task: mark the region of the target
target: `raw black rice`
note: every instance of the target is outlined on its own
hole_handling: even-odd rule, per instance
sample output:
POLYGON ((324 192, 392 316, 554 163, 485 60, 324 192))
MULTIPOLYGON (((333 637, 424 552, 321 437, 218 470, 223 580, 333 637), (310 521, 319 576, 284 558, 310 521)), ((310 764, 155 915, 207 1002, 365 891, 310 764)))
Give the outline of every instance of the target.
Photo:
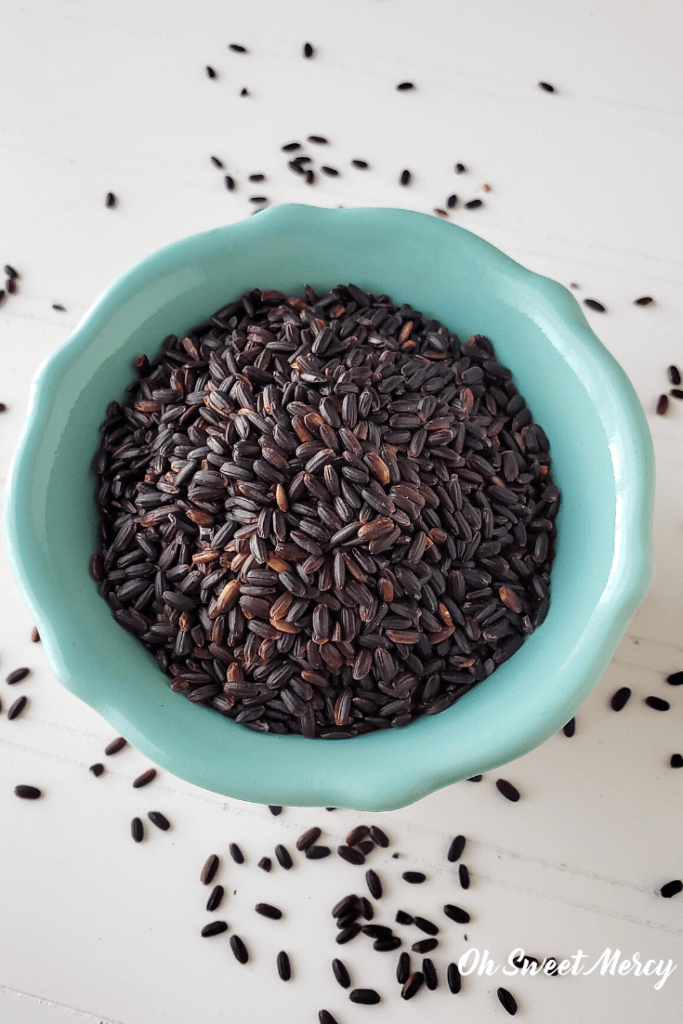
POLYGON ((314 845, 309 847, 305 851, 305 858, 313 860, 322 859, 330 855, 332 851, 329 847, 322 845, 314 845))
POLYGON ((428 938, 430 939, 419 940, 412 944, 411 948, 413 952, 423 954, 431 951, 438 946, 438 940, 435 938, 428 938))
POLYGON ((413 997, 418 992, 424 981, 424 976, 422 972, 416 971, 408 976, 403 983, 401 991, 401 998, 407 1000, 413 997))
POLYGON ((240 937, 234 934, 230 939, 230 945, 234 955, 240 964, 244 964, 248 961, 249 955, 246 946, 240 937))
POLYGON ((214 166, 220 169, 224 169, 224 165, 223 160, 213 155, 209 158, 214 166))
POLYGON ((303 56, 306 58, 312 58, 314 55, 314 48, 310 43, 306 42, 303 47, 303 56))
POLYGON ((666 681, 669 685, 675 685, 673 686, 683 685, 683 671, 678 671, 667 676, 666 681))
POLYGON ((28 703, 28 699, 26 696, 22 696, 15 700, 8 710, 7 717, 9 720, 13 720, 22 714, 28 703))
POLYGON ((106 194, 105 204, 107 208, 114 208, 117 204, 117 198, 115 194, 111 192, 106 194))
POLYGON ((224 895, 224 887, 220 885, 216 885, 212 890, 207 901, 206 908, 207 911, 212 912, 219 908, 224 895))
POLYGON ((105 755, 110 756, 119 752, 122 748, 126 746, 127 742, 124 738, 119 736, 110 742, 105 748, 105 755))
POLYGON ((140 843, 144 837, 144 826, 142 820, 138 817, 134 817, 131 821, 131 835, 135 842, 140 843))
POLYGON ((469 922, 471 918, 469 913, 461 908, 454 905, 446 904, 443 909, 446 916, 457 923, 463 924, 469 922))
POLYGON ((415 871, 405 871, 402 876, 404 880, 412 884, 418 884, 422 883, 426 880, 426 876, 424 873, 415 871))
POLYGON ((538 83, 538 84, 541 89, 545 91, 550 93, 555 92, 554 86, 546 82, 542 81, 538 83))
POLYGON ((383 830, 377 826, 370 826, 370 837, 377 846, 384 848, 388 847, 390 843, 389 838, 383 830))
POLYGON ((399 91, 407 91, 415 89, 414 83, 407 81, 398 84, 395 88, 399 91))
POLYGON ((641 306, 645 306, 650 304, 653 302, 653 298, 649 296, 644 296, 640 298, 635 300, 634 299, 634 304, 641 306))
POLYGON ((644 703, 651 708, 660 711, 668 711, 670 708, 670 703, 667 701, 655 696, 649 696, 644 699, 644 703))
POLYGON ((272 864, 271 858, 266 857, 262 857, 258 864, 259 867, 268 872, 271 870, 272 864))
POLYGON ((212 67, 208 66, 206 66, 205 71, 206 69, 207 76, 211 79, 215 79, 217 76, 216 72, 212 67))
POLYGON ((457 963, 450 963, 447 969, 447 982, 451 993, 456 994, 460 992, 462 983, 461 976, 457 963))
POLYGON ((463 889, 468 889, 470 886, 470 874, 468 869, 466 865, 461 863, 459 866, 459 878, 460 884, 463 889))
POLYGON ((627 687, 623 687, 614 693, 610 701, 611 708, 615 711, 621 711, 628 701, 631 695, 631 689, 627 687))
POLYGON ((14 793, 17 797, 25 799, 37 799, 41 797, 42 791, 38 788, 30 785, 20 784, 14 787, 14 793))
POLYGON ((225 921, 215 920, 202 927, 201 932, 201 937, 211 937, 223 933, 228 930, 228 925, 225 921))
POLYGON ((480 207, 483 205, 483 201, 479 199, 475 199, 470 201, 469 201, 464 204, 467 209, 475 209, 480 207))
POLYGON ((675 768, 679 768, 683 767, 683 755, 676 753, 671 755, 670 762, 670 767, 675 768))
POLYGON ((32 629, 31 637, 31 641, 35 643, 40 642, 40 635, 38 630, 35 625, 32 629))
POLYGON ((413 924, 414 918, 406 912, 401 910, 398 910, 395 919, 397 923, 405 925, 413 924))
POLYGON ((369 169, 369 164, 365 161, 357 159, 351 161, 352 166, 358 169, 369 169))
POLYGON ((280 951, 277 956, 277 967, 280 978, 284 981, 289 981, 291 978, 291 963, 288 954, 284 951, 280 951))
POLYGON ((663 415, 667 412, 669 403, 667 394, 661 394, 658 399, 656 407, 656 413, 659 415, 663 415))
POLYGON ((244 863, 244 856, 239 846, 235 843, 229 843, 229 851, 233 860, 237 863, 240 864, 244 863))
POLYGON ((255 907, 256 912, 263 916, 274 920, 278 920, 282 918, 282 911, 278 908, 266 903, 257 903, 255 907))
MULTIPOLYGON (((486 338, 475 334, 465 343, 417 311, 348 284, 321 298, 307 286, 304 298, 254 289, 181 337, 170 335, 153 363, 144 356, 135 361, 138 378, 122 403, 111 402, 97 459, 100 551, 90 570, 120 623, 153 652, 174 689, 255 731, 339 740, 377 729, 407 725, 418 715, 440 713, 512 655, 547 615, 558 491, 550 479, 548 444, 486 338)), ((368 847, 351 854, 357 864, 368 847)))
POLYGON ((448 851, 447 858, 449 862, 457 862, 462 854, 466 844, 466 837, 462 835, 457 835, 451 842, 448 851))
POLYGON ((218 855, 212 854, 207 859, 202 869, 200 876, 200 881, 206 885, 210 884, 213 880, 219 867, 220 861, 218 855))
POLYGON ((602 312, 607 311, 603 304, 602 304, 596 300, 589 298, 583 300, 585 305, 591 309, 595 311, 602 312))
POLYGON ((282 844, 278 844, 275 848, 275 854, 279 863, 284 869, 289 870, 293 866, 293 862, 288 850, 282 844))
POLYGON ((499 987, 497 990, 497 995, 501 1004, 510 1015, 515 1015, 517 1012, 517 1002, 511 993, 503 987, 499 987))
POLYGON ((10 685, 16 684, 24 679, 29 675, 30 671, 29 667, 22 667, 11 672, 6 678, 5 682, 10 685))
POLYGON ((296 843, 296 847, 298 851, 306 851, 315 844, 322 833, 322 830, 318 827, 311 827, 297 838, 296 843))
POLYGON ((668 367, 667 371, 668 379, 673 385, 677 385, 681 384, 681 375, 680 371, 677 366, 672 364, 668 367))
POLYGON ((272 815, 277 816, 282 813, 283 807, 274 805, 269 805, 268 809, 272 815))
POLYGON ((146 786, 156 778, 157 772, 155 768, 149 768, 134 779, 132 784, 134 788, 141 788, 146 786))
POLYGON ((381 881, 379 877, 374 870, 370 869, 365 873, 366 880, 370 893, 375 900, 381 899, 383 893, 383 889, 381 881))
POLYGON ((404 169, 401 173, 400 177, 399 182, 402 186, 406 186, 410 184, 412 179, 411 173, 408 169, 404 169))
POLYGON ((424 958, 422 962, 422 973, 423 973, 426 986, 429 990, 435 990, 438 986, 438 978, 435 967, 432 960, 429 958, 424 958))
POLYGON ((571 718, 563 727, 562 731, 566 737, 570 737, 574 736, 576 727, 575 718, 571 718))
POLYGON ((104 765, 100 763, 95 763, 90 766, 89 770, 94 776, 99 777, 105 770, 104 765))
POLYGON ((335 978, 341 987, 346 989, 349 988, 351 983, 348 971, 344 963, 338 959, 334 959, 332 962, 332 967, 335 978))
POLYGON ((338 1024, 337 1020, 330 1012, 325 1009, 321 1009, 318 1014, 319 1018, 319 1024, 338 1024))
POLYGON ((410 954, 404 951, 400 955, 397 965, 396 976, 399 983, 403 985, 407 980, 411 972, 411 963, 410 954))
POLYGON ((164 814, 158 811, 149 811, 147 816, 152 823, 158 828, 163 831, 167 831, 170 827, 170 823, 164 814))
POLYGON ((495 784, 497 789, 504 797, 510 801, 515 802, 519 801, 520 797, 520 792, 513 784, 506 780, 502 779, 498 779, 495 784))
POLYGON ((679 893, 683 890, 683 882, 680 880, 672 880, 664 885, 660 890, 661 895, 666 898, 670 898, 679 893))
POLYGON ((232 43, 227 47, 234 52, 239 53, 246 53, 248 52, 247 48, 239 44, 232 43))
POLYGON ((374 1005, 380 1002, 380 996, 374 989, 353 989, 349 994, 349 998, 351 1002, 368 1005, 374 1005))
POLYGON ((676 388, 670 390, 669 394, 673 397, 679 400, 683 399, 683 390, 676 388))
POLYGON ((432 922, 419 916, 415 916, 413 919, 413 923, 421 930, 430 935, 435 936, 439 931, 439 927, 432 922))

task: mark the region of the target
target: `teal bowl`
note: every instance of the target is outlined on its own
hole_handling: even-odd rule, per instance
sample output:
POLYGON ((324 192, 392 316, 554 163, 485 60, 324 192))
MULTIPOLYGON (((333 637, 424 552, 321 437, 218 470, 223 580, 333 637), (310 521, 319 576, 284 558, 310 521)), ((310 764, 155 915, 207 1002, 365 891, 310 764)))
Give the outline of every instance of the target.
POLYGON ((511 761, 542 743, 569 720, 598 681, 651 581, 652 444, 640 403, 625 373, 592 332, 573 296, 555 281, 533 274, 469 231, 426 215, 394 209, 326 209, 285 204, 240 222, 179 241, 144 259, 109 286, 66 343, 47 359, 34 380, 26 424, 15 455, 7 494, 5 520, 10 560, 57 678, 159 766, 200 787, 242 800, 281 805, 343 806, 360 810, 386 810, 406 805, 440 788, 511 761), (88 573, 97 537, 92 463, 106 406, 133 380, 132 360, 142 352, 154 355, 165 335, 181 333, 254 286, 299 294, 306 282, 321 292, 348 282, 418 308, 464 338, 475 332, 488 335, 550 441, 554 477, 562 492, 550 609, 545 622, 507 662, 442 714, 417 720, 407 728, 376 732, 337 742, 255 733, 173 692, 151 655, 117 624, 88 573))

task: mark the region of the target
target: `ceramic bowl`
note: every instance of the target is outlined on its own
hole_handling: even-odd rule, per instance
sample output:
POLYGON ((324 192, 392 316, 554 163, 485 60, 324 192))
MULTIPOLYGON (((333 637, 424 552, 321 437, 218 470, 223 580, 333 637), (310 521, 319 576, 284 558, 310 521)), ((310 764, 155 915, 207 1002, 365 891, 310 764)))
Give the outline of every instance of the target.
POLYGON ((533 274, 469 231, 426 215, 394 209, 326 209, 294 205, 271 208, 247 220, 181 240, 142 260, 110 286, 69 338, 42 366, 33 384, 27 421, 14 458, 6 505, 6 529, 11 562, 57 678, 159 766, 196 785, 232 797, 269 804, 335 806, 377 810, 401 807, 439 788, 509 762, 542 743, 569 720, 600 678, 651 579, 652 445, 641 406, 623 370, 595 336, 572 295, 555 281, 533 274), (551 443, 552 473, 562 492, 550 609, 545 621, 511 659, 446 711, 399 728, 336 742, 254 733, 172 691, 151 655, 117 624, 87 571, 97 535, 91 466, 107 404, 132 381, 132 360, 142 352, 154 355, 166 334, 182 332, 254 286, 300 294, 306 282, 322 293, 338 283, 350 283, 413 306, 464 338, 475 332, 489 337, 551 443))

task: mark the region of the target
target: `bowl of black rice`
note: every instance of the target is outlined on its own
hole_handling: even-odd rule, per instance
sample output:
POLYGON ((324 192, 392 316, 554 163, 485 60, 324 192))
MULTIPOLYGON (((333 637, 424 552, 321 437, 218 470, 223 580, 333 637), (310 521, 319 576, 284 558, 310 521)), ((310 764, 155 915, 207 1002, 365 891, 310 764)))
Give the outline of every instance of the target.
POLYGON ((229 796, 261 803, 391 809, 507 762, 542 743, 565 724, 597 683, 651 581, 652 445, 640 404, 625 373, 592 332, 573 296, 562 286, 525 269, 480 238, 454 225, 404 210, 281 206, 226 227, 184 239, 144 259, 113 284, 35 377, 27 421, 14 460, 5 512, 10 558, 57 678, 156 763, 194 784, 229 796))

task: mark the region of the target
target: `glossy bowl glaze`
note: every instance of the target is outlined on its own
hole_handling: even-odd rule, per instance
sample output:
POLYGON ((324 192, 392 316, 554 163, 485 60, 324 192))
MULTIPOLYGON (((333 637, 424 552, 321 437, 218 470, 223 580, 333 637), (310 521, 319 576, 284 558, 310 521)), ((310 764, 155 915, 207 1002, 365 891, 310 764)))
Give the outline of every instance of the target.
POLYGON ((271 208, 245 221, 184 239, 142 260, 110 286, 70 337, 42 366, 33 384, 27 421, 14 458, 6 504, 6 531, 11 562, 57 678, 158 765, 203 788, 241 799, 279 805, 328 805, 377 810, 403 806, 439 788, 510 761, 540 744, 569 720, 600 678, 651 580, 652 444, 641 407, 626 374, 594 335, 573 296, 562 285, 527 270, 475 235, 429 216, 395 209, 326 209, 294 205, 271 208), (417 720, 409 726, 335 742, 254 733, 172 691, 151 655, 115 621, 87 571, 96 540, 94 478, 90 469, 107 403, 120 397, 133 378, 132 360, 143 351, 153 357, 167 333, 180 334, 252 287, 300 293, 306 282, 321 293, 347 282, 413 306, 464 338, 475 332, 488 336, 550 441, 553 477, 562 491, 550 610, 544 623, 507 662, 444 713, 417 720))

